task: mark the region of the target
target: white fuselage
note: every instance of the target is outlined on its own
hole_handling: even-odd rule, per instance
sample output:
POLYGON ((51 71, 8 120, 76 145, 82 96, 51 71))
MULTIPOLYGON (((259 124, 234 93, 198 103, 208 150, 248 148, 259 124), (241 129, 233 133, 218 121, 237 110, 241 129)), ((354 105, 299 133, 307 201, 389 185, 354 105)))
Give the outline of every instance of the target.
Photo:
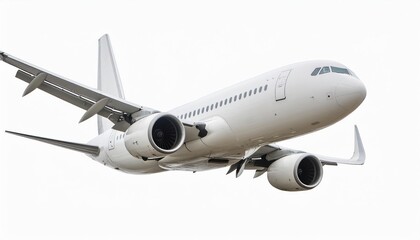
POLYGON ((92 158, 102 163, 126 172, 135 173, 152 173, 167 170, 177 170, 198 171, 228 166, 243 158, 249 149, 316 131, 332 124, 343 118, 353 111, 363 100, 366 94, 365 85, 353 74, 347 74, 332 72, 312 76, 311 74, 315 68, 329 66, 345 68, 342 64, 330 61, 309 61, 286 66, 266 73, 224 89, 172 110, 168 112, 178 117, 181 121, 190 123, 199 122, 206 123, 207 136, 186 143, 177 151, 158 161, 143 161, 132 156, 127 150, 124 143, 124 133, 113 130, 108 130, 89 143, 101 146, 101 155, 92 158), (213 158, 230 160, 224 163, 215 163, 207 161, 213 158))

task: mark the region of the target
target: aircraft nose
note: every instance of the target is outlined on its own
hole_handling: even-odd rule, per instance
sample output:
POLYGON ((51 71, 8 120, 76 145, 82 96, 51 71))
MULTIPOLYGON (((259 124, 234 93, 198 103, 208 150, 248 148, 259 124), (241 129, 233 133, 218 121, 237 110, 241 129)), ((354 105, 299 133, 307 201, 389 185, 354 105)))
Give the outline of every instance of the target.
POLYGON ((345 82, 339 83, 339 84, 336 89, 336 98, 338 105, 339 105, 343 108, 349 111, 352 111, 358 107, 364 100, 366 96, 366 89, 364 85, 359 79, 353 78, 351 79, 346 79, 345 82))

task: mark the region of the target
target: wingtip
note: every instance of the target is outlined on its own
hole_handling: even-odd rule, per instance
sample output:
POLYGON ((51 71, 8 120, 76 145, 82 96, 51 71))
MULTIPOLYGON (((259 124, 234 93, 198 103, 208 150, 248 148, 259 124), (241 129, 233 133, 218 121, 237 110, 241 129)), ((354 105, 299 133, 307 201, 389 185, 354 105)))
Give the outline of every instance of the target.
POLYGON ((0 61, 3 61, 4 57, 5 52, 4 54, 4 52, 0 50, 0 61))
POLYGON ((364 148, 359 131, 357 126, 355 124, 354 129, 354 149, 353 156, 349 159, 330 157, 318 155, 322 163, 326 165, 348 164, 351 165, 363 165, 365 162, 366 154, 364 148))
POLYGON ((106 33, 104 34, 98 39, 99 41, 105 38, 109 38, 109 34, 106 33))
POLYGON ((354 159, 357 164, 363 165, 365 162, 366 155, 361 137, 357 125, 354 126, 355 132, 355 146, 354 153, 352 159, 354 159))

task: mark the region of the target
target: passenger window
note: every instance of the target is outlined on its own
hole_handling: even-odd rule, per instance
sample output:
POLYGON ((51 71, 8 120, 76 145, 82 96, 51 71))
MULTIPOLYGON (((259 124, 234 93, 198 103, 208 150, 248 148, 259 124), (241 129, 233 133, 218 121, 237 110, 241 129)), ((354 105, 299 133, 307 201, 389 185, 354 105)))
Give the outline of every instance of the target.
POLYGON ((206 107, 206 112, 210 111, 209 110, 209 106, 206 107))
POLYGON ((236 103, 237 97, 237 95, 234 96, 234 100, 236 103))
POLYGON ((215 107, 217 110, 218 106, 218 102, 216 102, 215 107))
POLYGON ((326 66, 322 68, 319 74, 323 74, 328 73, 330 72, 330 68, 327 66, 326 66))
POLYGON ((225 106, 227 103, 228 99, 225 99, 224 104, 225 106))
POLYGON ((230 104, 232 101, 232 97, 230 97, 229 102, 230 104))
POLYGON ((222 107, 223 103, 223 99, 221 102, 220 100, 220 107, 222 107))
POLYGON ((192 113, 190 111, 188 117, 190 118, 192 113))
POLYGON ((239 100, 242 98, 242 94, 243 93, 239 94, 239 100))
POLYGON ((244 98, 248 97, 247 96, 247 92, 244 92, 244 98))
POLYGON ((214 107, 213 103, 210 108, 210 110, 213 110, 213 105, 214 107))
POLYGON ((253 95, 252 94, 252 90, 249 91, 249 96, 253 95))
POLYGON ((193 111, 193 116, 197 115, 196 114, 196 110, 193 111))
POLYGON ((262 89, 262 85, 259 89, 259 93, 261 93, 263 88, 262 89))
POLYGON ((254 96, 257 92, 257 88, 255 88, 254 91, 254 96))
POLYGON ((265 85, 264 90, 265 92, 268 88, 268 85, 265 85))
POLYGON ((319 67, 317 68, 315 68, 311 74, 311 76, 315 76, 320 72, 318 71, 322 68, 319 67))

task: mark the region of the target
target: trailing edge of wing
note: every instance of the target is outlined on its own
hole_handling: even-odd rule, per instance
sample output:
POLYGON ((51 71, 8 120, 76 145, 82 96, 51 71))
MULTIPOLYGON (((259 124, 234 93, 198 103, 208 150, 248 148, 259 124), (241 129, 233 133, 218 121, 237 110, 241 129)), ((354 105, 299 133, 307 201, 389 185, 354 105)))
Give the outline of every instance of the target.
POLYGON ((90 145, 64 141, 52 139, 36 136, 19 133, 10 131, 4 131, 7 133, 13 134, 18 136, 27 138, 38 141, 65 148, 81 152, 87 154, 91 154, 96 156, 99 155, 100 151, 99 147, 90 145))

